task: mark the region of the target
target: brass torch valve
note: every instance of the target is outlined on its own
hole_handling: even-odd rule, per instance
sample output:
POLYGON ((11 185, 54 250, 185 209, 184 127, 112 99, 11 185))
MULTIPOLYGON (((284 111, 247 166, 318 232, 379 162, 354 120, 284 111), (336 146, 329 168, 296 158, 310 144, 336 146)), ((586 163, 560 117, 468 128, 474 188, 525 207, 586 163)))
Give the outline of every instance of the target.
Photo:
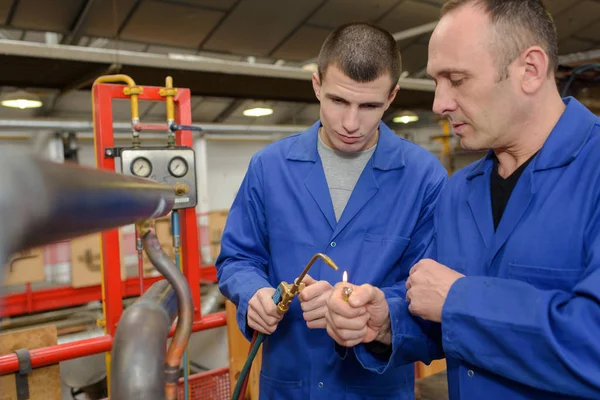
POLYGON ((338 270, 338 268, 331 258, 326 255, 321 253, 316 253, 311 259, 304 269, 300 276, 296 279, 292 285, 284 281, 280 283, 278 290, 280 293, 280 297, 279 301, 276 301, 279 314, 283 314, 287 312, 292 301, 296 296, 299 293, 303 290, 305 286, 302 281, 315 261, 320 258, 330 267, 335 270, 338 270))

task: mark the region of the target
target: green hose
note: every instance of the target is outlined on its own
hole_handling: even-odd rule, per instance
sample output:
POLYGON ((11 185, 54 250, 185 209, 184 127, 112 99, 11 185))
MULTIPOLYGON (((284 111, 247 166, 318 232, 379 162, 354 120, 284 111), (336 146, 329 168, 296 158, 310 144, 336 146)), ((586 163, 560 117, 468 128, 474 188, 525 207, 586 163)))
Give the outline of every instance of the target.
POLYGON ((238 400, 243 384, 249 372, 252 365, 254 359, 264 339, 264 333, 259 333, 253 346, 251 349, 247 359, 240 373, 239 379, 237 380, 235 388, 233 395, 232 400, 238 400))

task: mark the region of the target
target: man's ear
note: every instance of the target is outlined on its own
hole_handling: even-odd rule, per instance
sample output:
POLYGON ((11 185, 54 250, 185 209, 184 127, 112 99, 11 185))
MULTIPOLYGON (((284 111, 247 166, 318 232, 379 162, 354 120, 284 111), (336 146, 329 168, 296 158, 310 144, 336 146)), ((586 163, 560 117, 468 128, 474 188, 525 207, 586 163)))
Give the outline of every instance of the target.
POLYGON ((397 93, 398 92, 400 88, 399 85, 396 85, 392 91, 390 93, 388 97, 387 105, 386 106, 386 110, 387 110, 395 98, 397 93))
POLYGON ((549 58, 543 49, 538 46, 532 46, 523 52, 521 58, 522 62, 521 63, 523 69, 521 85, 524 92, 529 94, 534 93, 541 87, 548 78, 548 74, 549 58))
POLYGON ((320 97, 321 83, 320 78, 318 72, 314 72, 312 76, 312 83, 315 94, 318 100, 320 101, 320 97))

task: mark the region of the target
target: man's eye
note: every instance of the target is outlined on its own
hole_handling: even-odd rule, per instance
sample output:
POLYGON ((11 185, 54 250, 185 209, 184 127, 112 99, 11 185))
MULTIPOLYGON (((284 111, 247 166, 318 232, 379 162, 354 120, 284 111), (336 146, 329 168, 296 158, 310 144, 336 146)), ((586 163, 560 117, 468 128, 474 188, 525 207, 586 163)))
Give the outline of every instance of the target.
POLYGON ((452 87, 456 87, 460 85, 463 81, 463 79, 452 80, 451 78, 450 82, 452 87))

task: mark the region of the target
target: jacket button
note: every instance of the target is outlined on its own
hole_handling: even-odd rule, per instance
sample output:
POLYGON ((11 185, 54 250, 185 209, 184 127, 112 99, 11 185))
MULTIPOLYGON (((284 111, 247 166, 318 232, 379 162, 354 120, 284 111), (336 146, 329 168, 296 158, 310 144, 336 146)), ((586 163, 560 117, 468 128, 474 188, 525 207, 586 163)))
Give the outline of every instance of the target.
POLYGON ((474 375, 474 371, 472 370, 468 370, 467 374, 469 378, 472 378, 474 375))
POLYGON ((319 388, 323 388, 324 385, 323 382, 318 382, 318 386, 319 388))
POLYGON ((336 247, 336 245, 337 245, 335 241, 334 241, 330 243, 331 248, 332 247, 336 247))

